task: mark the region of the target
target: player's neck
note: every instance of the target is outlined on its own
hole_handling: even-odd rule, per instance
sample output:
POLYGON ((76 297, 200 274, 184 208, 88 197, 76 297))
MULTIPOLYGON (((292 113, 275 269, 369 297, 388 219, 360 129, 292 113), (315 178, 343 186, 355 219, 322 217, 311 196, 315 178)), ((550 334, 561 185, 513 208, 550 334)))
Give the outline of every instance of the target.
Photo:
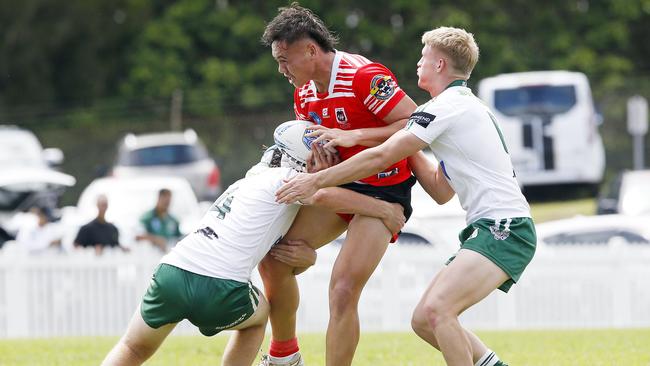
POLYGON ((335 56, 335 52, 325 52, 319 59, 316 64, 313 80, 316 86, 318 93, 325 93, 329 88, 329 84, 331 79, 331 75, 333 68, 333 63, 335 56))
POLYGON ((453 75, 448 75, 444 77, 441 77, 435 82, 433 86, 429 91, 432 98, 436 97, 449 87, 456 84, 453 84, 459 80, 466 80, 465 76, 453 75))

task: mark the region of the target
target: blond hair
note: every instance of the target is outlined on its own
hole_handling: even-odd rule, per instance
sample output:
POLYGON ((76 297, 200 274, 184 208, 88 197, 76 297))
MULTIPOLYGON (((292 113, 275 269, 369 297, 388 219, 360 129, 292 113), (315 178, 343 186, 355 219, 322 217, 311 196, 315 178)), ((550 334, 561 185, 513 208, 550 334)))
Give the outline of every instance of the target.
POLYGON ((463 29, 448 27, 440 27, 424 33, 422 37, 422 43, 443 52, 450 58, 453 68, 468 78, 469 77, 479 58, 479 49, 474 39, 473 34, 467 32, 463 29))

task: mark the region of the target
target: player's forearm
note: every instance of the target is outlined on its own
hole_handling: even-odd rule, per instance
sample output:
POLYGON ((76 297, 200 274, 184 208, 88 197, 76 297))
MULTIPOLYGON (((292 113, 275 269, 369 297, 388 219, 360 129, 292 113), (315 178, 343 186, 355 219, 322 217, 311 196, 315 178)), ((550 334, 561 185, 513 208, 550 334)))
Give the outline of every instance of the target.
POLYGON ((385 141, 396 132, 404 128, 408 120, 409 119, 404 119, 395 122, 383 127, 371 128, 367 128, 356 130, 358 135, 357 140, 357 145, 372 147, 379 145, 385 141))
POLYGON ((332 187, 358 180, 380 172, 394 162, 390 161, 385 161, 384 154, 379 148, 376 147, 367 149, 344 161, 334 166, 316 173, 314 173, 318 188, 332 187))
POLYGON ((343 188, 335 187, 321 189, 311 197, 309 203, 339 213, 358 214, 382 219, 390 215, 390 208, 387 203, 378 199, 343 188))
POLYGON ((408 158, 408 162, 419 183, 430 196, 439 204, 443 204, 449 201, 455 193, 446 180, 443 172, 441 168, 426 158, 426 156, 421 152, 419 152, 408 158))

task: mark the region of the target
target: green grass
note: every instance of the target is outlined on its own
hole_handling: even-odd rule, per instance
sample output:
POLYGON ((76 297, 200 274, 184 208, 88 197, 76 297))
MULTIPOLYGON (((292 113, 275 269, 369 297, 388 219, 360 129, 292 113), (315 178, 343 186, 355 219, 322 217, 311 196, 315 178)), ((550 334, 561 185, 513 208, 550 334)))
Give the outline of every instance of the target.
MULTIPOLYGON (((546 365, 563 366, 618 366, 650 366, 650 328, 627 330, 534 331, 512 331, 478 332, 479 336, 504 360, 512 366, 542 366, 546 365)), ((10 366, 64 365, 69 366, 98 365, 117 339, 108 337, 87 337, 83 338, 64 338, 29 340, 0 340, 0 366, 10 366)), ((421 341, 412 333, 364 333, 354 361, 354 366, 407 366, 444 365, 441 354, 421 341)), ((146 365, 218 365, 227 338, 222 336, 209 338, 198 336, 173 336, 166 341, 158 352, 146 365)), ((324 351, 325 337, 321 334, 307 334, 300 337, 302 351, 308 366, 324 365, 324 351)))
POLYGON ((591 198, 567 201, 544 202, 534 203, 530 204, 533 218, 536 223, 572 217, 578 215, 594 215, 596 212, 596 199, 591 198))

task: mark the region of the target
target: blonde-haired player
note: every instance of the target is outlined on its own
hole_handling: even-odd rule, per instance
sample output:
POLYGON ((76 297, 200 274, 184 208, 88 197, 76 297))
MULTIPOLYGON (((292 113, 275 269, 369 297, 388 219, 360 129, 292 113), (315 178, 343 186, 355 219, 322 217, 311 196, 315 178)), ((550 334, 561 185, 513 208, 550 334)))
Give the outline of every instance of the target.
POLYGON ((441 27, 425 33, 422 38, 422 56, 418 63, 418 86, 430 93, 432 100, 418 107, 411 116, 406 128, 396 133, 381 145, 364 151, 338 165, 312 175, 298 175, 278 191, 278 201, 286 203, 311 196, 317 188, 339 185, 379 171, 395 161, 407 157, 421 184, 438 203, 446 203, 456 192, 467 215, 467 227, 460 233, 461 249, 434 278, 415 309, 412 320, 413 329, 423 339, 441 351, 448 365, 461 366, 492 366, 505 364, 472 333, 462 328, 458 320, 460 314, 498 288, 505 292, 519 279, 535 252, 536 236, 528 205, 517 183, 508 151, 495 118, 491 112, 465 85, 478 59, 479 51, 472 34, 457 28, 441 27), (437 167, 427 161, 420 151, 429 146, 440 162, 437 167))

